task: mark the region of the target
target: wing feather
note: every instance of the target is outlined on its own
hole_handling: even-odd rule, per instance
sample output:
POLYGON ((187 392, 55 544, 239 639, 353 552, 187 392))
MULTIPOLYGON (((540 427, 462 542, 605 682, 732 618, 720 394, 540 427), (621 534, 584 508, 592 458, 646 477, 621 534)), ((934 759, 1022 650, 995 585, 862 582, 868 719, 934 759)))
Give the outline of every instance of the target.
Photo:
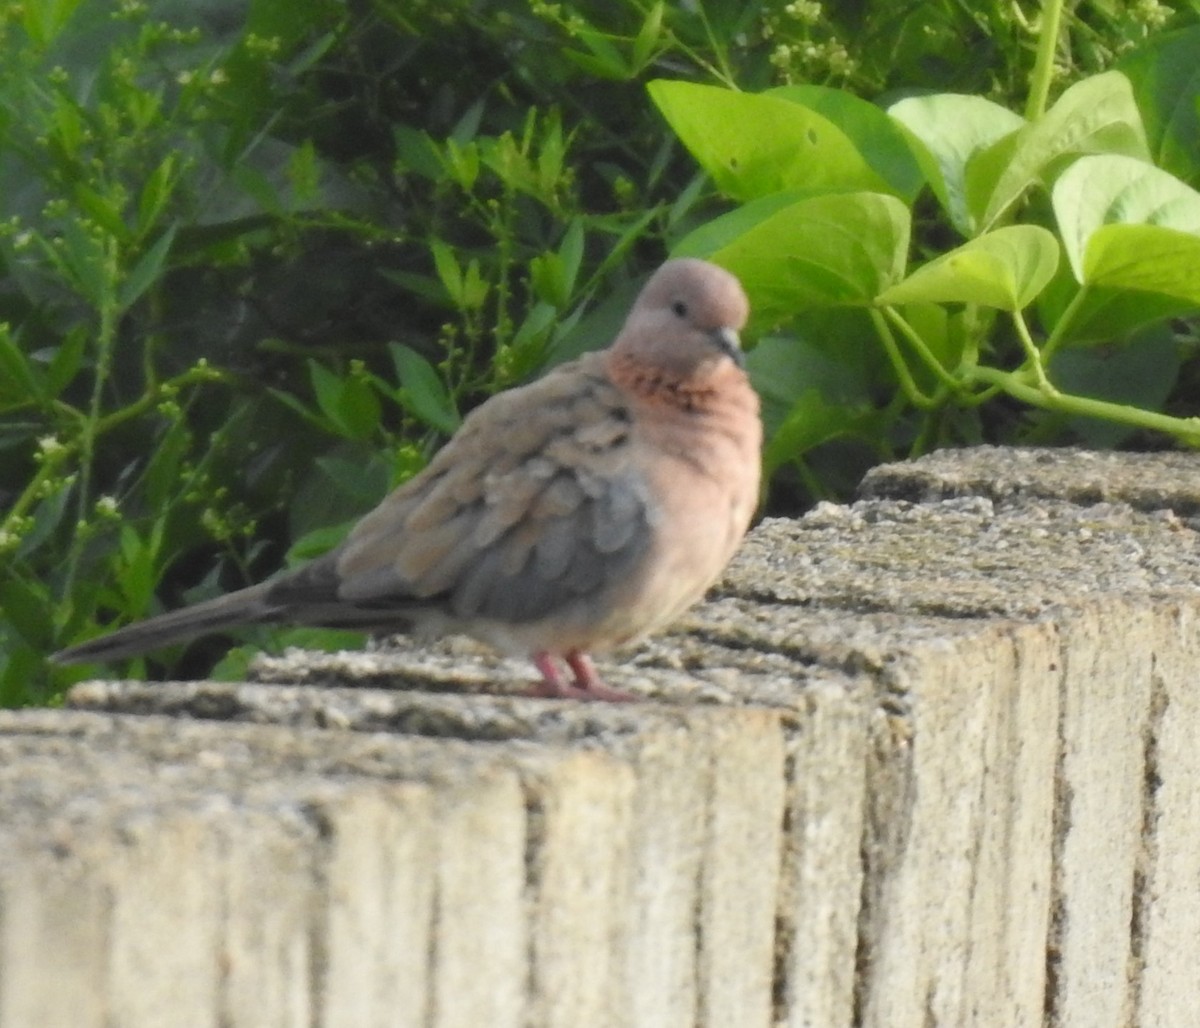
POLYGON ((656 521, 647 484, 634 458, 630 416, 617 390, 598 372, 599 364, 586 358, 573 368, 565 368, 525 388, 497 396, 475 412, 423 473, 393 494, 363 520, 335 556, 340 600, 368 610, 391 610, 399 615, 433 609, 460 617, 515 623, 537 620, 633 572, 651 543, 656 521))

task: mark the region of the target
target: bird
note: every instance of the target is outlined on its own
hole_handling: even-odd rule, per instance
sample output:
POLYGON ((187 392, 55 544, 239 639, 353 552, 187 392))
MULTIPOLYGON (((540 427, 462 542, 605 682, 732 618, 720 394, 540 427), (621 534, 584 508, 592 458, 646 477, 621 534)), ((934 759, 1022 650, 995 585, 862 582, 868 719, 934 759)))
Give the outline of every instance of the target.
POLYGON ((667 260, 648 278, 611 345, 558 366, 537 380, 497 393, 474 409, 423 470, 393 491, 359 521, 336 548, 302 566, 256 585, 137 622, 61 650, 50 658, 60 664, 112 661, 205 634, 252 624, 308 625, 430 638, 453 634, 469 636, 505 654, 529 656, 541 677, 526 695, 610 702, 635 698, 605 684, 590 656, 634 643, 672 623, 719 579, 747 531, 759 500, 762 435, 759 399, 746 371, 739 335, 750 313, 746 293, 733 273, 699 258, 667 260))

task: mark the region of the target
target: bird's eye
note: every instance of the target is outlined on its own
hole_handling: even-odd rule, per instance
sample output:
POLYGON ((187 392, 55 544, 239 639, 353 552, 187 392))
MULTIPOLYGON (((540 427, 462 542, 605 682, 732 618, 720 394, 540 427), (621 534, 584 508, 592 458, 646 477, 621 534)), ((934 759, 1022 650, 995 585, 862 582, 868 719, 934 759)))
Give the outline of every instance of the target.
POLYGON ((675 315, 681 318, 686 317, 688 312, 688 306, 682 301, 675 301, 672 305, 672 309, 675 315))

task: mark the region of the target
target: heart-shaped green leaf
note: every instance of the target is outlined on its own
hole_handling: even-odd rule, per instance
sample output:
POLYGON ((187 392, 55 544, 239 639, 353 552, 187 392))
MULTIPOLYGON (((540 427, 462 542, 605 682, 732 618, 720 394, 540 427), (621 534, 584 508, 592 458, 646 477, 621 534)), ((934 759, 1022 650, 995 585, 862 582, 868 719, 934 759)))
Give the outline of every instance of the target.
POLYGON ((1130 79, 1139 108, 1142 113, 1155 165, 1191 182, 1200 182, 1200 85, 1200 26, 1194 25, 1185 29, 1153 35, 1119 62, 1116 67, 1130 79))
POLYGON ((649 94, 679 138, 725 194, 743 202, 783 190, 806 187, 887 190, 889 185, 873 170, 851 139, 833 122, 803 105, 771 94, 752 94, 688 82, 657 80, 648 85, 649 94))
POLYGON ((1083 268, 1083 280, 1086 284, 1157 293, 1200 307, 1200 236, 1156 225, 1110 224, 1097 229, 1088 243, 1083 268))
POLYGON ((976 224, 985 230, 1003 217, 1029 186, 1042 180, 1053 163, 1068 155, 1101 153, 1120 154, 1147 160, 1149 156, 1145 135, 1128 79, 1115 71, 1086 78, 1067 89, 1058 100, 1038 121, 1026 125, 1011 139, 1003 138, 972 158, 967 169, 967 200, 976 224))
MULTIPOLYGON (((1052 192, 1052 202, 1071 267, 1080 282, 1089 281, 1085 276, 1085 266, 1091 261, 1090 242, 1103 225, 1154 226, 1200 236, 1200 193, 1173 176, 1143 161, 1115 155, 1086 156, 1078 160, 1059 177, 1052 192)), ((1157 261, 1158 255, 1151 250, 1136 254, 1138 260, 1157 261)), ((1125 236, 1129 239, 1154 237, 1125 236)), ((1107 261, 1120 256, 1114 253, 1107 261)))
POLYGON ((747 218, 746 209, 735 211, 682 241, 674 252, 676 256, 705 256, 738 275, 748 291, 756 322, 773 324, 807 307, 865 305, 903 277, 909 240, 910 216, 907 207, 893 195, 859 192, 810 196, 774 210, 771 206, 772 198, 759 202, 767 213, 761 220, 747 218), (750 225, 732 238, 720 229, 726 218, 750 225), (703 245, 722 238, 721 246, 709 249, 703 245))
POLYGON ((817 85, 790 85, 769 90, 765 95, 782 98, 801 105, 825 117, 845 133, 863 157, 888 186, 890 191, 911 204, 924 184, 925 176, 913 153, 903 129, 880 107, 844 90, 817 85))
POLYGON ((906 98, 891 106, 887 112, 909 133, 909 143, 933 191, 955 227, 965 236, 974 234, 974 223, 967 205, 966 190, 966 169, 972 156, 1022 128, 1026 123, 1020 116, 982 97, 952 94, 937 94, 906 98))
POLYGON ((879 303, 887 305, 918 303, 969 303, 1011 311, 1025 308, 1050 281, 1058 267, 1059 245, 1050 232, 1038 226, 1022 225, 1002 228, 976 238, 919 268, 902 281, 879 296, 879 303))

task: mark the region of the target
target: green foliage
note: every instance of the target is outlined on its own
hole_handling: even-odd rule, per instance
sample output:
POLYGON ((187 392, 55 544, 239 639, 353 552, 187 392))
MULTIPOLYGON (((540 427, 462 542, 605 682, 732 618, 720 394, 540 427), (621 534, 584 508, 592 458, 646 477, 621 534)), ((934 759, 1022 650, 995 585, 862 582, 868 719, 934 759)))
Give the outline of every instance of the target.
POLYGON ((813 86, 802 92, 726 93, 718 87, 662 80, 649 84, 649 95, 713 181, 741 205, 684 236, 673 247, 678 254, 709 257, 740 275, 759 326, 779 342, 751 358, 752 371, 769 403, 768 470, 792 463, 806 485, 815 481, 808 457, 835 438, 869 439, 878 452, 909 452, 980 439, 1038 440, 1051 423, 1088 438, 1087 418, 1100 422, 1097 439, 1110 444, 1140 429, 1161 433, 1188 445, 1200 445, 1200 418, 1162 412, 1193 341, 1183 330, 1170 359, 1162 360, 1163 318, 1200 309, 1200 195, 1190 183, 1152 164, 1152 152, 1166 153, 1190 182, 1200 180, 1200 164, 1183 160, 1191 121, 1176 112, 1198 102, 1143 85, 1163 74, 1177 77, 1181 37, 1200 53, 1200 29, 1192 28, 1134 54, 1125 69, 1088 76, 1066 88, 1051 107, 1026 119, 982 97, 932 93, 907 97, 858 121, 856 134, 816 113, 845 101, 813 86), (779 390, 780 364, 809 362, 816 355, 844 366, 838 397, 803 379, 791 393, 779 390), (938 204, 932 212, 907 184, 916 165, 938 204), (1125 376, 1101 380, 1085 371, 1112 358, 1114 347, 1125 376), (858 330, 876 337, 871 359, 845 341, 858 330), (1033 409, 1001 434, 991 426, 1012 416, 1014 400, 1033 409), (701 118, 713 110, 721 132, 706 137, 701 118), (1138 102, 1152 103, 1153 147, 1138 102), (898 131, 907 142, 902 149, 877 145, 898 131), (1126 353, 1147 346, 1147 359, 1132 365, 1126 353), (845 408, 847 380, 857 379, 851 409, 845 408), (1090 380, 1102 390, 1071 392, 1090 380))
MULTIPOLYGON (((870 461, 948 441, 1088 438, 1116 444, 1111 425, 1138 425, 1186 435, 1171 416, 1196 373, 1186 323, 1164 320, 1196 308, 1197 30, 1156 34, 1170 12, 1156 3, 1083 2, 1051 32, 1053 3, 1034 21, 1008 0, 967 5, 939 0, 858 3, 624 0, 372 0, 352 6, 329 0, 25 0, 0 15, 0 704, 44 701, 92 669, 48 669, 46 652, 122 622, 238 587, 334 546, 351 521, 416 470, 479 400, 611 338, 643 274, 669 250, 712 255, 743 275, 756 303, 750 360, 771 429, 765 460, 778 510, 846 491, 870 461)), ((127 664, 134 673, 202 674, 227 650, 223 639, 127 664)), ((249 635, 256 644, 345 645, 346 634, 302 630, 249 635)), ((251 648, 226 655, 218 673, 240 674, 251 648)))

